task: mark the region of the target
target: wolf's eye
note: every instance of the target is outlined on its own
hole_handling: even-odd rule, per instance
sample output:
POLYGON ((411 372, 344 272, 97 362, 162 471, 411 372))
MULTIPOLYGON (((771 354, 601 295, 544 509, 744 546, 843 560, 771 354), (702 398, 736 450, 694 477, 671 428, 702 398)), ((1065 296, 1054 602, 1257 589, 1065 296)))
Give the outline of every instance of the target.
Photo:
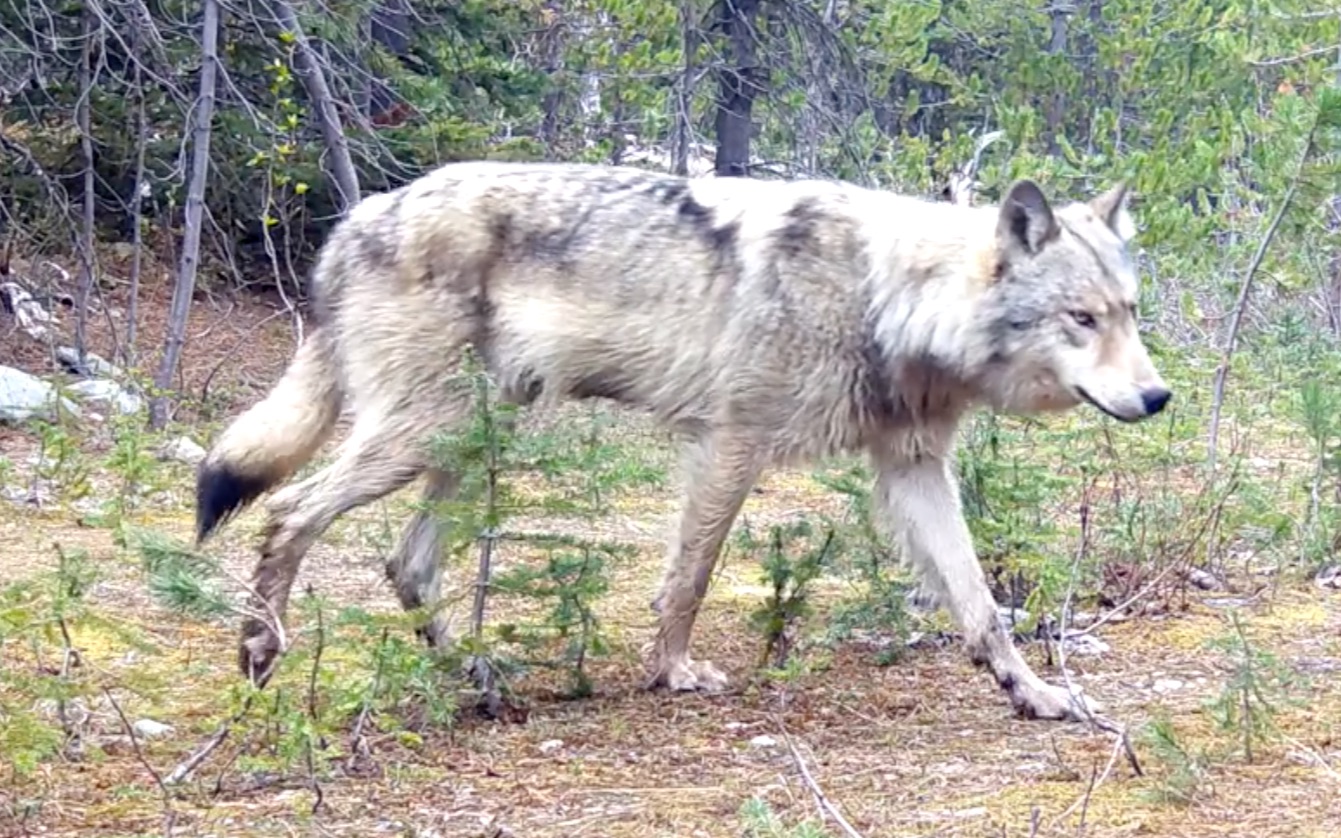
POLYGON ((1095 318, 1088 312, 1077 310, 1073 310, 1068 314, 1080 327, 1090 329, 1095 328, 1096 324, 1095 318))

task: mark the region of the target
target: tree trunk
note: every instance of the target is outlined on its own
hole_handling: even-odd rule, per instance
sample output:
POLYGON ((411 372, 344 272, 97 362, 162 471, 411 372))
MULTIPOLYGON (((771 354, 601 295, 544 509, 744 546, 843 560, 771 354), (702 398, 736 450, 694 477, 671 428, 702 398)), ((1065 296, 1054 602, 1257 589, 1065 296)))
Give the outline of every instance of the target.
POLYGON ((173 295, 164 354, 155 378, 157 393, 150 405, 150 426, 155 429, 164 428, 168 418, 168 397, 184 343, 185 333, 196 279, 203 223, 204 197, 209 174, 211 127, 214 105, 218 56, 219 12, 218 0, 203 0, 202 49, 202 63, 199 94, 196 104, 193 131, 192 163, 185 206, 185 229, 176 284, 173 295))
POLYGON ((142 267, 142 207, 147 185, 145 161, 148 133, 145 96, 142 68, 138 57, 140 38, 138 26, 132 26, 130 35, 132 47, 135 51, 134 83, 136 156, 134 181, 131 202, 132 244, 133 249, 129 280, 129 297, 127 309, 126 346, 123 355, 123 362, 132 369, 136 363, 136 349, 139 287, 142 267))
POLYGON ((693 142, 692 121, 692 105, 696 68, 696 56, 699 40, 696 24, 698 14, 694 0, 681 0, 679 12, 683 55, 683 68, 675 89, 672 120, 671 165, 672 173, 679 176, 687 176, 690 147, 693 142))
MULTIPOLYGON (((411 18, 408 0, 382 0, 373 10, 367 22, 367 31, 369 39, 389 52, 399 60, 403 60, 410 54, 409 33, 411 26, 411 18)), ((398 98, 392 86, 381 78, 373 78, 370 73, 365 99, 361 104, 367 117, 376 124, 388 120, 392 112, 397 110, 398 98)))
POLYGON ((546 4, 542 12, 546 25, 545 31, 540 36, 540 65, 549 80, 550 88, 544 95, 541 106, 543 115, 539 130, 539 139, 548 148, 553 148, 561 133, 561 117, 565 95, 563 80, 564 58, 566 37, 563 5, 556 0, 546 4))
MULTIPOLYGON (((1075 10, 1069 0, 1052 0, 1048 10, 1051 21, 1051 38, 1048 50, 1049 55, 1054 57, 1054 64, 1058 60, 1065 60, 1068 47, 1068 16, 1075 10)), ((1047 125, 1046 138, 1048 154, 1054 156, 1060 153, 1058 135, 1062 133, 1066 103, 1065 93, 1059 89, 1054 89, 1049 98, 1046 110, 1046 121, 1047 125)), ((1057 88, 1060 80, 1052 78, 1052 85, 1057 88)))
POLYGON ((719 97, 716 124, 717 143, 716 172, 718 176, 748 176, 752 131, 752 112, 754 101, 761 92, 765 74, 758 61, 757 50, 758 33, 756 23, 761 0, 720 0, 718 24, 719 31, 726 37, 729 49, 727 65, 718 70, 719 97))
POLYGON ((287 0, 274 0, 276 16, 280 25, 294 36, 298 74, 307 95, 317 113, 325 147, 330 157, 331 172, 339 194, 339 206, 342 216, 360 199, 360 190, 356 171, 352 161, 337 109, 319 59, 302 29, 293 8, 287 0))
POLYGON ((80 369, 86 368, 88 305, 94 280, 94 251, 96 207, 96 194, 95 165, 91 132, 90 99, 92 92, 92 65, 93 45, 96 29, 93 10, 85 7, 82 17, 82 51, 78 74, 79 99, 77 104, 76 121, 79 132, 83 166, 82 229, 77 249, 80 256, 81 270, 76 296, 75 346, 80 369))

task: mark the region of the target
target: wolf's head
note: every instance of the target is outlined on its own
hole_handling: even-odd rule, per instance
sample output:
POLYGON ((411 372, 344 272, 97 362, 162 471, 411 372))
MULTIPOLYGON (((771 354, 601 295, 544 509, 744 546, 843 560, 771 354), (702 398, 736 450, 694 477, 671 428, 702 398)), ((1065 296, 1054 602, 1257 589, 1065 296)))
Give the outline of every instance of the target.
POLYGON ((1134 422, 1161 412, 1172 394, 1156 370, 1136 329, 1137 279, 1127 247, 1135 228, 1126 208, 1127 189, 1122 183, 1090 201, 1052 207, 1034 182, 1022 179, 1011 187, 1000 206, 996 229, 996 276, 982 312, 990 335, 993 370, 984 383, 1002 409, 1030 412, 1064 409, 1086 401, 1119 421, 1134 422))

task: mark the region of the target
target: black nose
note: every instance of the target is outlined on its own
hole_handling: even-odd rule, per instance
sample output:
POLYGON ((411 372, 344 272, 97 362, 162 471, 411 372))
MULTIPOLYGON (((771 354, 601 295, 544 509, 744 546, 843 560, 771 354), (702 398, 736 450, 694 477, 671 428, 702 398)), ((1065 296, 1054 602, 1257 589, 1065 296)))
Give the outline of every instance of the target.
POLYGON ((1172 394, 1170 390, 1162 387, 1158 387, 1145 390, 1141 393, 1146 415, 1154 415, 1160 412, 1166 405, 1171 398, 1172 394))

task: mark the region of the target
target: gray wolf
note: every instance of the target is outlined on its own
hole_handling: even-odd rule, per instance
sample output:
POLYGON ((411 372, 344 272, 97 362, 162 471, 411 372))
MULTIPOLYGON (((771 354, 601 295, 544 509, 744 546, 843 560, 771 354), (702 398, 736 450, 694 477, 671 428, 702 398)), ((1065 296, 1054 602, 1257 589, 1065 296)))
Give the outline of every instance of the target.
MULTIPOLYGON (((226 428, 198 469, 197 543, 231 515, 296 472, 329 436, 343 409, 352 415, 351 430, 329 466, 272 494, 238 659, 241 671, 263 685, 283 647, 283 614, 302 557, 336 517, 424 477, 424 501, 451 497, 456 479, 430 462, 425 441, 466 418, 469 403, 456 375, 463 346, 472 348, 508 400, 524 406, 600 397, 645 410, 682 440, 685 491, 659 595, 649 685, 681 690, 720 690, 727 680, 711 662, 690 656, 690 634, 721 546, 750 489, 765 468, 849 452, 868 455, 877 475, 873 489, 886 526, 963 632, 970 659, 989 670, 1021 715, 1076 720, 1096 706, 1040 679, 1004 633, 962 515, 952 467, 953 442, 961 416, 977 407, 1026 415, 1087 405, 1132 423, 1159 412, 1171 397, 1136 331, 1137 278, 1127 246, 1134 232, 1123 183, 1088 201, 1051 205, 1035 182, 1011 184, 999 207, 954 206, 837 183, 678 178, 640 170, 581 165, 469 162, 445 165, 409 185, 363 199, 328 236, 315 265, 311 288, 314 325, 274 389, 226 428)), ((432 606, 439 598, 438 528, 429 511, 411 519, 386 566, 404 607, 432 606)), ((441 642, 444 625, 435 618, 422 629, 431 644, 441 642)))

